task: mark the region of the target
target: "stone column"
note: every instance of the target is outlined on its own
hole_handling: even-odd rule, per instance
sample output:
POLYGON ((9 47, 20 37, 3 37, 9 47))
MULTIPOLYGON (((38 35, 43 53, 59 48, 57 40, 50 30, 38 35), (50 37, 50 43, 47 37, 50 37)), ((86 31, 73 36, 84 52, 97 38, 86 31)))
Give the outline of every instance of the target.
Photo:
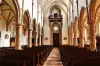
POLYGON ((70 46, 70 33, 69 35, 69 39, 68 42, 70 46))
POLYGON ((71 45, 71 26, 69 29, 69 45, 71 45))
POLYGON ((71 45, 73 45, 73 25, 71 28, 71 45))
POLYGON ((36 23, 36 33, 35 42, 35 46, 38 46, 38 25, 36 23))
POLYGON ((81 29, 80 27, 80 32, 79 43, 80 41, 79 46, 83 48, 84 46, 84 31, 83 26, 81 29))
POLYGON ((76 47, 77 45, 77 40, 76 33, 74 33, 74 43, 76 47))
POLYGON ((34 31, 33 30, 34 42, 33 46, 36 46, 36 32, 34 31))
POLYGON ((70 44, 69 45, 71 46, 71 35, 70 33, 69 40, 70 38, 69 42, 70 44))
POLYGON ((98 28, 99 30, 98 33, 100 37, 100 22, 99 24, 99 27, 98 28))
POLYGON ((38 33, 39 35, 38 34, 39 40, 39 46, 41 46, 41 29, 39 24, 38 30, 39 29, 38 33))
POLYGON ((32 46, 32 30, 28 30, 28 47, 31 48, 32 46))
POLYGON ((72 32, 70 35, 70 44, 72 47, 72 32))
POLYGON ((92 25, 88 25, 90 26, 89 30, 90 28, 90 49, 91 51, 95 51, 96 49, 96 37, 95 32, 95 28, 94 24, 92 25))
POLYGON ((39 36, 40 39, 39 40, 39 46, 41 46, 41 33, 39 36))
POLYGON ((68 31, 68 45, 70 45, 70 37, 69 28, 68 31))
POLYGON ((22 40, 21 41, 22 37, 22 25, 18 24, 17 23, 16 30, 16 44, 15 49, 17 50, 21 50, 22 40))

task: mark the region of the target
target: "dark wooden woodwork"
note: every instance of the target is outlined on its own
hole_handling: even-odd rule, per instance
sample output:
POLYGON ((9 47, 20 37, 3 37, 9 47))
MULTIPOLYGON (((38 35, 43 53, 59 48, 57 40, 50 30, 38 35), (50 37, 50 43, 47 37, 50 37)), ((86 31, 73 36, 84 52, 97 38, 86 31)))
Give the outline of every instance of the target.
POLYGON ((7 47, 9 48, 0 48, 0 66, 35 66, 39 65, 42 66, 42 65, 46 60, 46 59, 51 51, 52 50, 52 46, 48 45, 49 46, 43 46, 39 47, 41 46, 37 47, 28 48, 26 47, 22 49, 24 50, 17 50, 7 47))
POLYGON ((59 48, 60 52, 63 65, 64 66, 99 66, 100 64, 100 53, 98 52, 94 52, 90 51, 85 48, 81 48, 73 46, 69 46, 63 45, 65 46, 60 46, 59 48))
POLYGON ((53 22, 57 21, 58 22, 62 22, 63 16, 61 15, 59 15, 55 13, 54 15, 51 15, 47 18, 49 18, 49 22, 53 22))

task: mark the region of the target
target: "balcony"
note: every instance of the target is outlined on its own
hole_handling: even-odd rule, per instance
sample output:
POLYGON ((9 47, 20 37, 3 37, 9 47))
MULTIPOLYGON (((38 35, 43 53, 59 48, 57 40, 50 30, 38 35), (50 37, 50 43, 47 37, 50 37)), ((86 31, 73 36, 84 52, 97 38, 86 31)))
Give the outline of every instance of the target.
POLYGON ((53 14, 55 15, 51 15, 47 18, 49 18, 49 22, 53 22, 57 21, 58 22, 62 22, 63 16, 61 15, 53 14))

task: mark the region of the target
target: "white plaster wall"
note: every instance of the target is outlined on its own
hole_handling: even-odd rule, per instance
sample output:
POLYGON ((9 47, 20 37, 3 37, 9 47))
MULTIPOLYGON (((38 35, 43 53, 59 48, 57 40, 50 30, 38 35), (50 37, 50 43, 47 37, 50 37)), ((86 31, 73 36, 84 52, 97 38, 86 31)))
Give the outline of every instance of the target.
POLYGON ((27 35, 22 35, 22 45, 28 45, 28 39, 27 35))
MULTIPOLYGON (((4 31, 6 30, 2 30, 1 33, 0 43, 0 47, 10 47, 10 34, 12 33, 8 32, 4 31), (8 34, 9 36, 9 38, 7 39, 5 39, 5 35, 8 34)), ((22 43, 20 44, 24 45, 28 45, 28 39, 26 35, 22 35, 22 40, 21 38, 22 43)))
POLYGON ((1 34, 0 41, 0 47, 9 47, 10 45, 10 32, 8 32, 4 29, 2 28, 3 26, 2 25, 3 23, 1 19, 0 22, 0 30, 1 34), (5 39, 5 35, 8 34, 9 36, 9 38, 7 39, 5 39))
POLYGON ((62 9, 61 13, 63 16, 63 21, 62 34, 62 42, 63 46, 64 44, 68 44, 68 29, 67 31, 68 26, 67 21, 67 17, 64 11, 62 9), (67 37, 67 40, 64 40, 64 37, 67 37))
POLYGON ((43 34, 44 32, 43 44, 46 45, 50 45, 50 32, 49 21, 48 17, 50 12, 49 13, 49 9, 46 13, 46 15, 44 17, 44 21, 43 32, 44 30, 43 34), (49 40, 45 40, 46 36, 48 39, 49 40))
POLYGON ((59 16, 59 10, 57 9, 53 9, 52 11, 52 15, 54 15, 54 13, 57 13, 59 16))
POLYGON ((10 45, 10 32, 5 32, 7 31, 3 30, 1 32, 0 45, 0 47, 9 47, 10 45), (7 39, 5 39, 5 35, 8 34, 9 36, 9 38, 7 39))

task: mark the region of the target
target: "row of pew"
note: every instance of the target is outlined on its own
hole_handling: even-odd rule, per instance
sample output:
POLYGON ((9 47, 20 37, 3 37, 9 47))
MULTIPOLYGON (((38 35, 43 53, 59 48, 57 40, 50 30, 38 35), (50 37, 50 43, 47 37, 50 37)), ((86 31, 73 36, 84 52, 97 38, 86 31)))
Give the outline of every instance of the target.
POLYGON ((90 51, 85 48, 81 48, 73 46, 60 46, 59 49, 61 55, 61 59, 63 64, 63 66, 100 66, 100 53, 93 51, 95 52, 90 51))
POLYGON ((4 49, 1 49, 1 54, 0 58, 1 56, 0 61, 0 66, 39 66, 43 65, 46 60, 46 59, 51 51, 53 47, 49 45, 45 46, 41 46, 29 48, 26 47, 22 49, 24 50, 18 50, 12 49, 12 48, 8 50, 9 49, 5 49, 5 52, 4 49))

